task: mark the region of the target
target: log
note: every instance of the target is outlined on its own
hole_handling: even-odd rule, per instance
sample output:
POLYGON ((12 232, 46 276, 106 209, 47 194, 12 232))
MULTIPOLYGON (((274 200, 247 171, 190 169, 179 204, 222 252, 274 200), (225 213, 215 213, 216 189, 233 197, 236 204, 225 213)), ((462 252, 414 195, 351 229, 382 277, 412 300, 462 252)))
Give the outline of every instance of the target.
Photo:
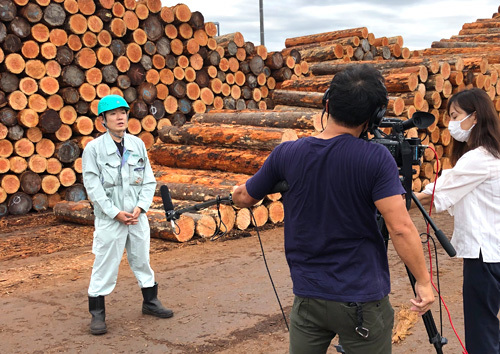
POLYGON ((233 230, 235 225, 236 213, 233 207, 225 204, 221 204, 218 206, 214 205, 214 206, 208 208, 201 211, 202 214, 208 214, 214 218, 219 229, 219 235, 214 235, 214 237, 220 236, 233 230))
POLYGON ((8 204, 4 202, 7 200, 7 193, 2 189, 4 188, 0 187, 0 216, 3 216, 7 214, 8 212, 7 205, 8 204))
POLYGON ((24 215, 28 213, 33 207, 32 198, 27 194, 23 192, 17 192, 9 196, 7 206, 9 214, 14 215, 24 215))
POLYGON ((151 237, 177 242, 187 242, 193 238, 195 230, 195 223, 193 219, 188 216, 182 214, 179 219, 175 221, 176 230, 173 230, 171 224, 166 221, 165 212, 162 210, 158 210, 150 209, 147 213, 149 223, 151 232, 151 237))
MULTIPOLYGON (((10 163, 9 159, 2 157, 0 157, 0 174, 4 174, 8 172, 10 169, 10 163)), ((5 192, 3 189, 1 190, 4 192, 5 192)), ((2 200, 0 203, 3 202, 2 200)))
POLYGON ((56 158, 50 158, 46 160, 46 172, 52 175, 58 175, 61 171, 63 167, 61 162, 56 158))
MULTIPOLYGON (((216 186, 212 186, 193 183, 179 183, 169 182, 168 186, 172 199, 186 200, 198 202, 202 202, 214 199, 219 196, 229 195, 232 189, 232 186, 221 186, 223 185, 216 186)), ((157 190, 156 194, 159 195, 159 188, 163 185, 168 184, 162 181, 158 181, 157 186, 157 190)))
POLYGON ((80 155, 80 149, 77 143, 71 140, 67 140, 69 141, 62 142, 55 145, 55 155, 61 162, 66 163, 71 163, 77 159, 80 155))
POLYGON ((42 132, 49 134, 54 133, 61 127, 62 123, 61 119, 57 111, 50 109, 48 109, 41 114, 39 118, 39 123, 38 125, 42 132))
POLYGON ((9 158, 10 171, 16 174, 20 174, 24 172, 27 168, 28 164, 25 158, 18 156, 14 156, 9 158))
POLYGON ((67 201, 62 201, 56 204, 53 208, 54 214, 58 220, 71 222, 80 224, 85 225, 94 225, 94 216, 92 206, 88 200, 84 200, 79 202, 67 201))
POLYGON ((367 38, 369 33, 367 27, 361 27, 359 28, 348 29, 342 30, 322 33, 292 38, 287 38, 285 41, 285 46, 286 48, 313 43, 322 42, 333 40, 341 38, 353 37, 354 36, 363 38, 367 38))
POLYGON ((333 78, 333 75, 323 75, 307 78, 300 78, 293 80, 286 80, 281 83, 280 89, 285 90, 290 90, 312 92, 324 92, 328 89, 333 78))
POLYGON ((157 165, 153 165, 157 182, 163 182, 168 184, 173 183, 191 184, 204 185, 210 187, 216 187, 226 192, 228 187, 244 184, 250 176, 245 174, 240 174, 217 171, 208 171, 192 169, 187 169, 171 168, 157 165))
POLYGON ((251 217, 251 224, 254 226, 261 227, 265 224, 267 223, 269 216, 269 211, 266 206, 261 204, 261 205, 251 207, 251 212, 252 210, 253 217, 251 217))
POLYGON ((45 211, 49 209, 49 200, 47 195, 43 193, 38 193, 32 196, 32 209, 37 212, 40 212, 45 211))
POLYGON ((239 230, 246 230, 251 224, 251 220, 250 209, 248 208, 241 208, 243 209, 238 209, 236 212, 235 227, 239 230))
POLYGON ((13 153, 14 149, 12 142, 6 139, 0 139, 0 157, 6 158, 8 157, 13 153))
POLYGON ((38 154, 34 154, 27 159, 27 163, 29 170, 30 170, 38 174, 44 173, 47 169, 48 163, 47 158, 44 157, 38 154))
POLYGON ((187 124, 181 127, 169 126, 163 128, 158 133, 160 138, 164 143, 190 145, 209 145, 221 147, 232 147, 236 148, 266 150, 271 151, 275 147, 281 143, 286 132, 281 128, 254 127, 248 126, 223 125, 219 124, 187 124))
POLYGON ((0 187, 8 194, 13 194, 17 192, 19 190, 20 186, 20 181, 18 176, 14 174, 6 174, 0 177, 0 187))
POLYGON ((199 236, 203 238, 209 238, 215 235, 217 229, 217 225, 216 221, 213 216, 206 214, 184 213, 185 216, 190 218, 194 220, 195 224, 195 235, 199 236))
POLYGON ((417 73, 408 73, 402 72, 404 73, 391 73, 385 76, 385 82, 386 88, 389 93, 396 92, 410 92, 416 89, 419 82, 417 73))
POLYGON ((82 183, 76 183, 71 186, 65 189, 63 193, 62 192, 62 197, 67 201, 77 202, 82 201, 87 199, 87 196, 85 188, 82 183))
POLYGON ((367 64, 373 65, 376 69, 381 70, 400 68, 411 66, 425 65, 428 68, 432 68, 436 73, 439 69, 439 61, 428 58, 411 58, 413 59, 379 61, 375 60, 371 61, 353 62, 348 63, 344 62, 340 63, 336 61, 328 61, 310 64, 309 71, 315 75, 333 75, 344 70, 350 65, 367 64))
POLYGON ((269 217, 269 221, 274 224, 278 223, 283 222, 284 218, 284 210, 283 203, 280 201, 273 201, 265 205, 267 206, 269 217))
POLYGON ((42 190, 47 194, 55 194, 58 190, 61 184, 57 176, 49 175, 45 175, 43 176, 42 177, 42 190))
POLYGON ((151 161, 154 163, 171 167, 188 168, 211 170, 218 170, 230 172, 253 174, 261 167, 267 156, 265 152, 246 150, 228 149, 209 147, 211 148, 204 147, 168 144, 160 144, 156 143, 149 151, 151 161))
POLYGON ((210 111, 212 112, 201 114, 196 114, 191 118, 191 122, 203 124, 207 123, 247 125, 253 126, 282 128, 295 129, 314 129, 313 117, 318 113, 317 111, 311 112, 307 111, 291 112, 284 112, 266 111, 262 112, 246 111, 210 111))
MULTIPOLYGON (((309 92, 305 92, 286 90, 279 90, 277 89, 273 91, 272 98, 275 104, 288 105, 293 105, 302 107, 317 108, 322 108, 322 99, 324 95, 323 93, 309 92)), ((392 81, 393 84, 397 85, 397 81, 392 81)), ((417 80, 416 75, 415 76, 415 80, 417 80)))

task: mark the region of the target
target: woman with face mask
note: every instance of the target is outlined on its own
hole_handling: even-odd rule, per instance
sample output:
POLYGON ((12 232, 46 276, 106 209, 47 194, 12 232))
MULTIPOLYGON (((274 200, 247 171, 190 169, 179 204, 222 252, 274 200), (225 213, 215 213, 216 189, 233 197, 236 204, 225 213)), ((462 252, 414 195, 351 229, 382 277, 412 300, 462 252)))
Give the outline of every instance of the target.
POLYGON ((447 109, 450 119, 448 128, 453 139, 451 158, 453 168, 444 170, 436 182, 426 186, 422 193, 416 193, 417 198, 424 204, 430 204, 434 193, 433 201, 436 213, 446 210, 454 217, 454 230, 451 242, 457 252, 457 257, 463 258, 463 300, 466 348, 469 354, 500 354, 500 334, 498 314, 500 307, 500 123, 499 116, 489 96, 482 90, 475 88, 457 93, 449 99, 447 109))

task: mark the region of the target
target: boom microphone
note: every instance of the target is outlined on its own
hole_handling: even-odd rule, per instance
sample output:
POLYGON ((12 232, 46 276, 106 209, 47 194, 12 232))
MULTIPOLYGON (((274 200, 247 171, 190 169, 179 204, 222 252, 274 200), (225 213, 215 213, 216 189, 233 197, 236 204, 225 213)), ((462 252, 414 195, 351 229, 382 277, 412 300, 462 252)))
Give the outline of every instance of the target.
POLYGON ((160 192, 163 204, 164 209, 166 214, 166 219, 171 222, 173 229, 175 226, 173 219, 174 221, 174 213, 173 215, 174 208, 170 193, 169 192, 168 186, 164 184, 160 188, 160 192))

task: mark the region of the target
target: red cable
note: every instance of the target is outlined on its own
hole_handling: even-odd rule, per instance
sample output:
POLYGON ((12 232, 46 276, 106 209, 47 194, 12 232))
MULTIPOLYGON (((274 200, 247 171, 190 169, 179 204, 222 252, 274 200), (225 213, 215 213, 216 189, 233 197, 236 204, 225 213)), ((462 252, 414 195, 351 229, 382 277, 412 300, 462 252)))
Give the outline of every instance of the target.
MULTIPOLYGON (((427 243, 429 256, 430 272, 430 277, 431 283, 434 288, 439 295, 439 299, 444 306, 448 315, 449 321, 454 333, 463 349, 462 354, 468 354, 468 353, 461 339, 456 330, 451 317, 451 314, 444 300, 441 296, 439 291, 433 281, 432 260, 432 254, 429 241, 427 243)), ((435 179, 432 193, 431 197, 431 201, 429 211, 429 216, 431 216, 432 210, 432 206, 434 201, 434 197, 436 184, 438 176, 436 172, 436 179, 435 179)), ((436 150, 432 146, 428 146, 434 153, 436 160, 436 171, 439 171, 439 161, 436 150)), ((431 234, 430 233, 430 226, 431 225, 427 224, 427 235, 431 234)))

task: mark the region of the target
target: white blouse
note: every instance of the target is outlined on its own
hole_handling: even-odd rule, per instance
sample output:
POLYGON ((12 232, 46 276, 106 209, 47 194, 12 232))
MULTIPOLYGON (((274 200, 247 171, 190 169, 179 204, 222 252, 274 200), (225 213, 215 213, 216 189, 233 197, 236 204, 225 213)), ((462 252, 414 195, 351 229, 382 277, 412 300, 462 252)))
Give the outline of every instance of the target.
MULTIPOLYGON (((454 230, 451 242, 460 258, 478 258, 481 251, 484 262, 489 263, 500 262, 500 159, 495 158, 485 149, 481 147, 470 151, 463 155, 452 169, 443 170, 441 176, 437 179, 435 191, 434 202, 436 212, 448 211, 454 218, 454 230)), ((423 193, 432 194, 434 183, 426 185, 423 193)))

